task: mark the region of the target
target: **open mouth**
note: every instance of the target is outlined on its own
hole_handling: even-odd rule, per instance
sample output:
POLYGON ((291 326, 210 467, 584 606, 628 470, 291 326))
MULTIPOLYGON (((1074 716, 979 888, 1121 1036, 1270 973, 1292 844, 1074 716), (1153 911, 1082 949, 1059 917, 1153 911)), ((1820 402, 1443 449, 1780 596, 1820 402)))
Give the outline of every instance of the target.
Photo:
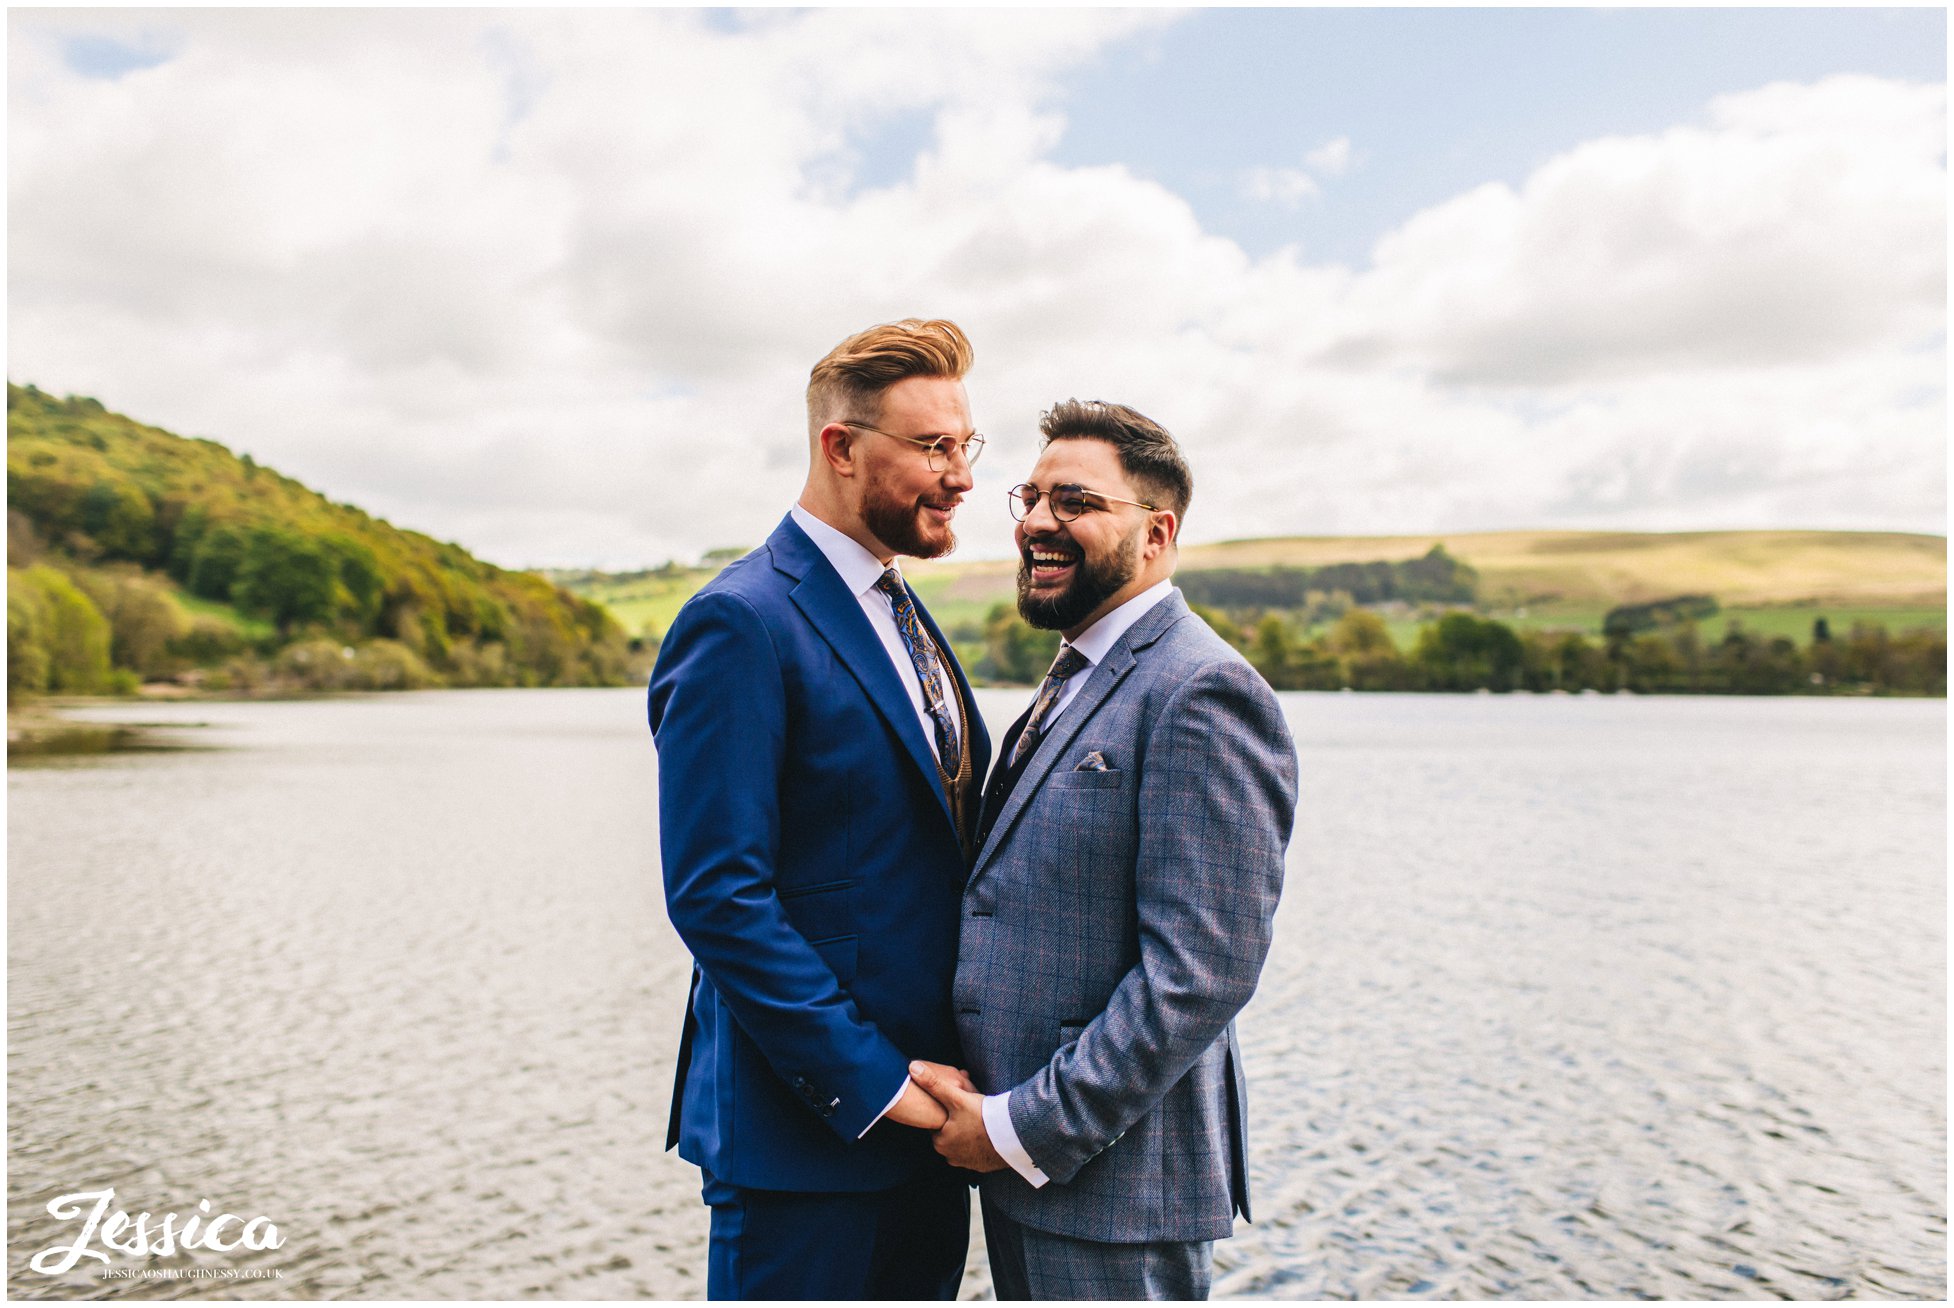
POLYGON ((1022 557, 1029 572, 1031 584, 1035 587, 1063 584, 1069 579, 1081 556, 1079 551, 1070 547, 1053 543, 1036 543, 1025 546, 1022 557))
POLYGON ((960 503, 960 499, 940 502, 922 501, 920 507, 935 521, 946 523, 952 519, 960 503))

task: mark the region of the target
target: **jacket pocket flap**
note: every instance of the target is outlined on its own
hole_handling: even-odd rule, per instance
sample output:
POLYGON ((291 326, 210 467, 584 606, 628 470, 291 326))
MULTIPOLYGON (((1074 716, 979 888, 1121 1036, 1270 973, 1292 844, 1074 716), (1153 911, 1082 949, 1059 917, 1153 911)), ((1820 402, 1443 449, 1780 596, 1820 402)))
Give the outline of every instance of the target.
POLYGON ((1107 769, 1105 770, 1055 771, 1048 775, 1045 785, 1050 788, 1114 788, 1122 785, 1127 774, 1123 771, 1107 769))

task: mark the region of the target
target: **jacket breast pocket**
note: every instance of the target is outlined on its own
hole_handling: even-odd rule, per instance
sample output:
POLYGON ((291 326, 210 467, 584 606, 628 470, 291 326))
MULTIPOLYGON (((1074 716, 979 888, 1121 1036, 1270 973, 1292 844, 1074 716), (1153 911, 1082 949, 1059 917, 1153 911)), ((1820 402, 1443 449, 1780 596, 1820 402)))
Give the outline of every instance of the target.
POLYGON ((1123 785, 1127 774, 1119 770, 1092 770, 1055 771, 1047 775, 1046 787, 1059 790, 1116 789, 1123 785))

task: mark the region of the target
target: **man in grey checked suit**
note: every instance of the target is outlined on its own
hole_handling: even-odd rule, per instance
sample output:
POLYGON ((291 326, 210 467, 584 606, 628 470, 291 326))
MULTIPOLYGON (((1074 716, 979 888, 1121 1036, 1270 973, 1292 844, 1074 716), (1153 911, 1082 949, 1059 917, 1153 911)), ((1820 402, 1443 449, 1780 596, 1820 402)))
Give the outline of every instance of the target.
POLYGON ((1244 1079, 1233 1019, 1253 994, 1269 946, 1298 792, 1296 753, 1273 692, 1247 662, 1192 613, 1170 580, 1192 478, 1171 435, 1124 405, 1065 401, 1043 417, 1044 451, 1028 482, 1011 491, 1020 552, 1019 609, 1029 622, 1067 637, 1039 695, 1002 741, 983 807, 976 860, 965 890, 953 997, 969 1072, 917 1062, 911 1076, 950 1111, 936 1148, 954 1164, 982 1173, 982 1210, 994 1281, 1000 1299, 1206 1298, 1213 1240, 1231 1235, 1234 1212, 1248 1216, 1244 1079))

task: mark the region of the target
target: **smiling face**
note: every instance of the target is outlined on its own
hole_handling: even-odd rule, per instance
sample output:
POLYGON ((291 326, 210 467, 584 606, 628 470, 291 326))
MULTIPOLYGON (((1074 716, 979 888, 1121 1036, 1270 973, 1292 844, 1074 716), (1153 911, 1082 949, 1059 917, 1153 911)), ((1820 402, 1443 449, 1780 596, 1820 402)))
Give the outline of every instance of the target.
POLYGON ((1019 548, 1018 605, 1022 617, 1034 627, 1060 630, 1072 640, 1105 614, 1171 573, 1171 514, 1150 512, 1136 505, 1088 497, 1088 507, 1074 520, 1062 523, 1053 515, 1048 495, 1055 486, 1073 483, 1121 500, 1146 501, 1123 472, 1116 449, 1104 440, 1063 439, 1050 442, 1027 482, 1043 493, 1037 505, 1018 526, 1014 537, 1019 548))
POLYGON ((878 415, 856 415, 890 435, 850 428, 851 448, 860 462, 862 482, 859 512, 863 528, 882 548, 869 547, 880 559, 899 554, 929 559, 949 553, 957 544, 952 522, 963 495, 975 484, 968 464, 961 457, 949 459, 941 472, 932 471, 924 448, 896 437, 929 437, 948 435, 960 440, 972 433, 969 405, 962 381, 937 377, 910 377, 882 390, 878 415))

